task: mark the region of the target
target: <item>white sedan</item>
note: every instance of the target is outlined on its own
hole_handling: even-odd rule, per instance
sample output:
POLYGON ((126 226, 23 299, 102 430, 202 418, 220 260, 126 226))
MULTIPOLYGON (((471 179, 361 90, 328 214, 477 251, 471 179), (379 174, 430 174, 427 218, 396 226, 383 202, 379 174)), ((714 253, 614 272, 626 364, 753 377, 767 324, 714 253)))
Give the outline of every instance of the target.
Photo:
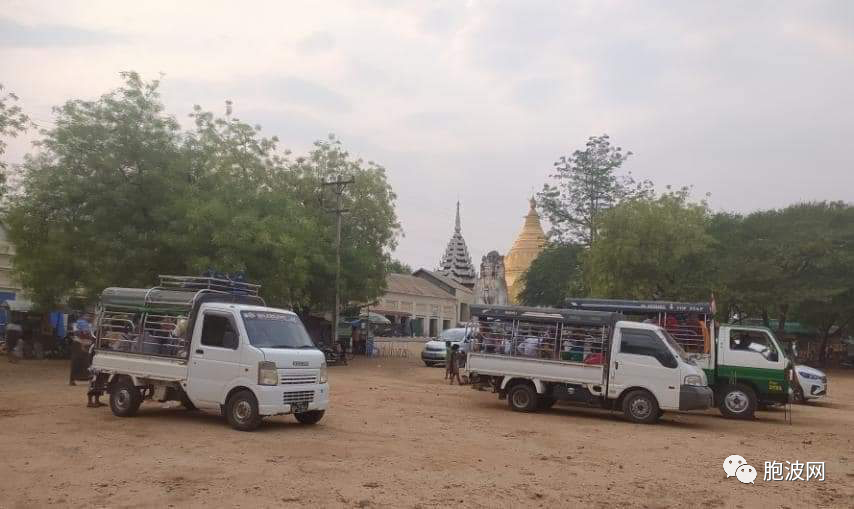
POLYGON ((462 352, 468 351, 469 343, 465 333, 466 328, 452 328, 442 332, 438 340, 427 341, 421 354, 422 361, 429 367, 439 364, 444 364, 446 355, 446 346, 445 342, 449 340, 452 344, 459 344, 462 352))
POLYGON ((794 388, 796 399, 804 402, 822 398, 826 395, 827 387, 827 378, 825 373, 817 369, 804 365, 796 365, 795 369, 798 381, 798 386, 794 388))

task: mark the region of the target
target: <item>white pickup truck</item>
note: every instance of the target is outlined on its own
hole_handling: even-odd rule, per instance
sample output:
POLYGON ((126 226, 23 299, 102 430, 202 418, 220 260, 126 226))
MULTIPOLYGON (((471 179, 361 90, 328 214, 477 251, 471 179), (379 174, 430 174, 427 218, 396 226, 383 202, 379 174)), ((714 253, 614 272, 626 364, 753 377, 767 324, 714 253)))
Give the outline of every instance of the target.
POLYGON ((680 411, 708 409, 713 403, 713 394, 707 383, 703 370, 694 363, 664 329, 655 325, 618 320, 619 316, 614 313, 505 306, 475 306, 471 308, 473 335, 471 350, 467 356, 466 371, 475 388, 491 387, 502 398, 507 398, 510 408, 517 411, 530 412, 549 407, 559 400, 571 401, 621 410, 629 421, 652 424, 667 410, 680 411))
POLYGON ((315 425, 323 416, 330 400, 324 354, 316 348, 298 317, 290 311, 266 307, 257 293, 257 286, 223 280, 175 276, 161 276, 161 286, 149 289, 107 288, 102 294, 96 327, 95 353, 92 364, 95 389, 109 391, 111 411, 118 417, 134 416, 144 399, 159 401, 179 401, 187 408, 220 411, 234 429, 245 431, 256 429, 264 416, 293 414, 300 423, 315 425))

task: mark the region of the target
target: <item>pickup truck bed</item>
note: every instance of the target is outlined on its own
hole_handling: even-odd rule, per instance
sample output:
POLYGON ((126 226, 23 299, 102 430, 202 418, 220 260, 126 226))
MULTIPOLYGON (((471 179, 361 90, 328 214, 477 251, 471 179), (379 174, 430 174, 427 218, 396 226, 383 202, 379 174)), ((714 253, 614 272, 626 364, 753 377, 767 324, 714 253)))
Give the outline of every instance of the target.
POLYGON ((604 370, 602 365, 589 365, 573 362, 515 356, 471 352, 468 356, 466 370, 480 375, 495 376, 516 376, 524 378, 537 378, 543 381, 565 382, 595 384, 604 384, 604 370))
POLYGON ((167 381, 183 381, 187 379, 188 373, 187 361, 182 359, 131 353, 99 350, 95 354, 92 364, 93 368, 99 371, 125 374, 147 379, 167 381))

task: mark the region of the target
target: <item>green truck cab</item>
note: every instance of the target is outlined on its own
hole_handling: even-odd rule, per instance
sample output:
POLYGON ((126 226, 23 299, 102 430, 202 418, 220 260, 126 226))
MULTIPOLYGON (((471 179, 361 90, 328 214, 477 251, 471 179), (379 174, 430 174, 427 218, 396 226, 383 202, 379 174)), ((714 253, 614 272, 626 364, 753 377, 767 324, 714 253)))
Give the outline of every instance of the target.
POLYGON ((732 324, 716 324, 710 304, 643 300, 567 299, 567 308, 618 312, 631 319, 658 324, 666 330, 705 372, 708 384, 714 391, 716 404, 725 418, 752 419, 757 407, 784 404, 791 400, 790 384, 793 366, 781 345, 770 329, 759 326, 732 324))

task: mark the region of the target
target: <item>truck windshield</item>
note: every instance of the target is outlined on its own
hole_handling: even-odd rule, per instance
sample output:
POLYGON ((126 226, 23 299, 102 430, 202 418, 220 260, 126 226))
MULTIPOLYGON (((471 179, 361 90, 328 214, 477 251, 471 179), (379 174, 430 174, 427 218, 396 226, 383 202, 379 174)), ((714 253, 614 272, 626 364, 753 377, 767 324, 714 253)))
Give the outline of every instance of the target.
POLYGON ((246 311, 242 311, 241 313, 250 344, 259 348, 316 348, 302 324, 296 316, 287 313, 246 311))
POLYGON ((661 328, 659 332, 663 333, 665 339, 668 344, 679 356, 681 359, 687 363, 693 363, 693 361, 674 338, 671 335, 666 329, 661 328))

